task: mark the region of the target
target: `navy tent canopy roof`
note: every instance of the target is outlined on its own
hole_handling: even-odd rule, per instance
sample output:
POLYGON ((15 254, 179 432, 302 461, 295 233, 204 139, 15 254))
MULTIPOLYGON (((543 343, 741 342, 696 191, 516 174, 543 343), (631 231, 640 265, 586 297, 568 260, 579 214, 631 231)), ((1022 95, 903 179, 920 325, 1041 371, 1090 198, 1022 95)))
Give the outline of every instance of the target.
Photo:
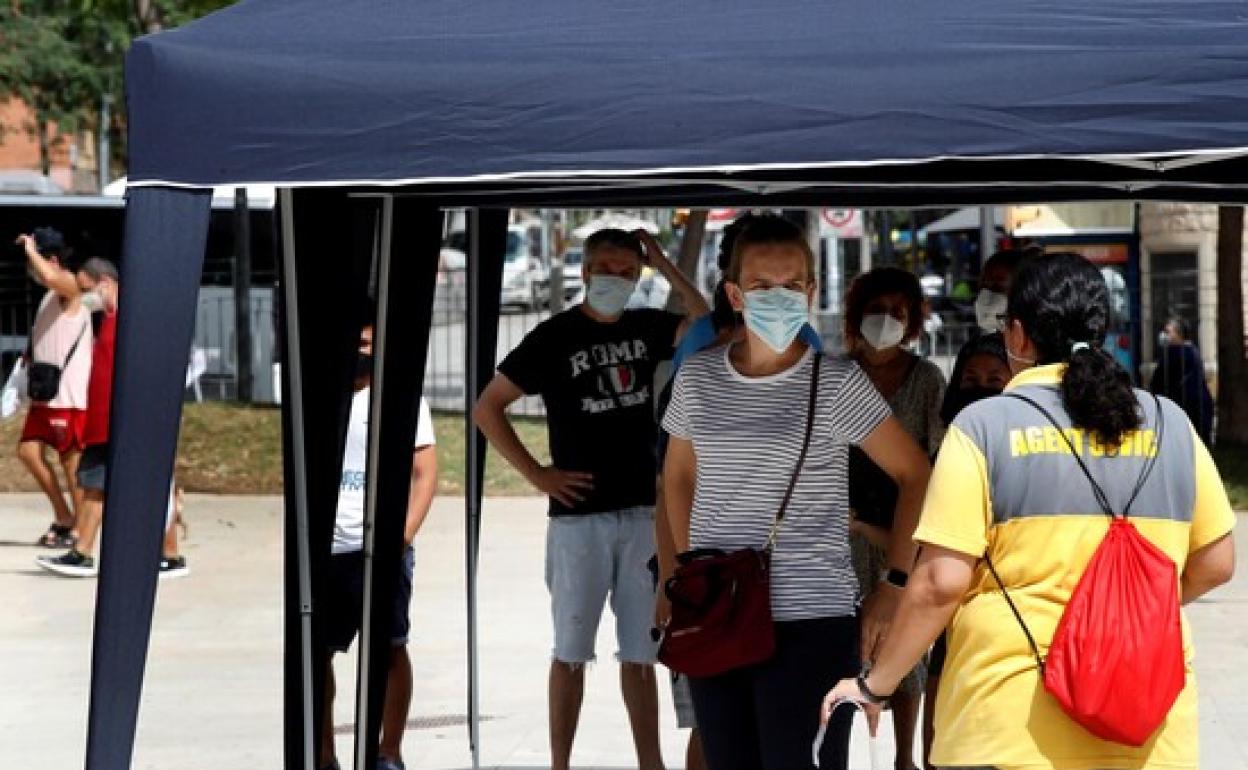
POLYGON ((445 192, 630 190, 637 192, 723 190, 725 196, 821 186, 849 195, 924 185, 949 191, 948 199, 995 198, 1058 183, 1097 197, 1179 189, 1197 199, 1248 177, 1248 15, 1238 1, 1150 0, 893 3, 864 0, 570 2, 566 0, 373 0, 248 0, 183 28, 136 41, 127 59, 132 182, 199 186, 243 182, 290 184, 420 184, 445 192), (1002 189, 968 193, 958 188, 981 179, 1002 189))

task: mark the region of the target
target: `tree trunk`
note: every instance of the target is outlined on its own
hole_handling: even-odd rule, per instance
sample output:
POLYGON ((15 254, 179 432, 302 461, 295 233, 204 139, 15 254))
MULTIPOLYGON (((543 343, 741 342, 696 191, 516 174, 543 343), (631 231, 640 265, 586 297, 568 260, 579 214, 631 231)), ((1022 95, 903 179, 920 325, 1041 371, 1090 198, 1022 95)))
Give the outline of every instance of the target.
MULTIPOLYGON (((708 213, 707 209, 696 209, 691 211, 687 219, 676 262, 678 269, 696 285, 698 281, 698 265, 702 250, 708 213)), ((683 305, 678 294, 674 291, 668 296, 667 309, 673 312, 683 312, 683 305)))
POLYGON ((163 30, 163 23, 159 9, 152 0, 134 0, 134 12, 140 28, 148 35, 163 30))
POLYGON ((41 168, 42 175, 46 177, 50 175, 50 151, 49 124, 43 112, 39 111, 36 116, 41 168))
POLYGON ((1220 206, 1218 212, 1217 268, 1218 304, 1218 359, 1217 439, 1219 444, 1248 445, 1248 361, 1245 356, 1243 277, 1243 243, 1244 209, 1240 206, 1220 206))

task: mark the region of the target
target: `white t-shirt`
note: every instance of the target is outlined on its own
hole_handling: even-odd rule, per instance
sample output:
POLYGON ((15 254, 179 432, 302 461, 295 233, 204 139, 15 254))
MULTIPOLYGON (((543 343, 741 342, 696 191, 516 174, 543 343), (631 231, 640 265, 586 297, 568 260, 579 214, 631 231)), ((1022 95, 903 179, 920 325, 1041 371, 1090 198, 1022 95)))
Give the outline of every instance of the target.
MULTIPOLYGON (((347 432, 332 546, 332 553, 337 554, 362 550, 366 481, 366 471, 368 436, 368 422, 371 388, 364 388, 354 394, 347 432)), ((419 406, 419 413, 414 446, 418 448, 433 446, 436 441, 429 407, 422 396, 419 406)))

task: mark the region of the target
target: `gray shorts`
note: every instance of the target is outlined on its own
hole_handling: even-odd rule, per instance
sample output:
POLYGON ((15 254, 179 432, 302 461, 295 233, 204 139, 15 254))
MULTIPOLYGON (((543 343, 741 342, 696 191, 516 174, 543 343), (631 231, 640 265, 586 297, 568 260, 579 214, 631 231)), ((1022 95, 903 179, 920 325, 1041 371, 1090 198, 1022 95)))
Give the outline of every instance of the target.
POLYGON ((697 727, 692 696, 688 678, 673 671, 671 681, 673 704, 679 729, 693 729, 697 727))
POLYGON ((78 485, 83 489, 104 492, 107 478, 107 462, 108 444, 93 444, 84 449, 80 458, 77 474, 78 485))
POLYGON ((546 583, 551 594, 555 641, 552 655, 558 662, 578 664, 595 660, 595 640, 604 605, 609 597, 615 619, 619 662, 649 664, 655 661, 657 644, 651 637, 656 595, 647 563, 655 553, 653 507, 635 507, 618 511, 554 517, 549 520, 546 557, 546 583))

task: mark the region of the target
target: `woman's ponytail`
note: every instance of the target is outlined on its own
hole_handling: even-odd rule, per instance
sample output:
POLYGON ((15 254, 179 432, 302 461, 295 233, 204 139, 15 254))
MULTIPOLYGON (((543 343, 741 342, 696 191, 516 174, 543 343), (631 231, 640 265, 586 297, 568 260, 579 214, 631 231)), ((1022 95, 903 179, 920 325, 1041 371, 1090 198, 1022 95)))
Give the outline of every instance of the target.
POLYGON ((1071 354, 1060 388, 1064 406, 1074 425, 1091 433, 1103 446, 1118 447, 1127 434, 1141 426, 1140 410, 1129 375, 1110 354, 1099 348, 1085 343, 1082 347, 1071 354))

